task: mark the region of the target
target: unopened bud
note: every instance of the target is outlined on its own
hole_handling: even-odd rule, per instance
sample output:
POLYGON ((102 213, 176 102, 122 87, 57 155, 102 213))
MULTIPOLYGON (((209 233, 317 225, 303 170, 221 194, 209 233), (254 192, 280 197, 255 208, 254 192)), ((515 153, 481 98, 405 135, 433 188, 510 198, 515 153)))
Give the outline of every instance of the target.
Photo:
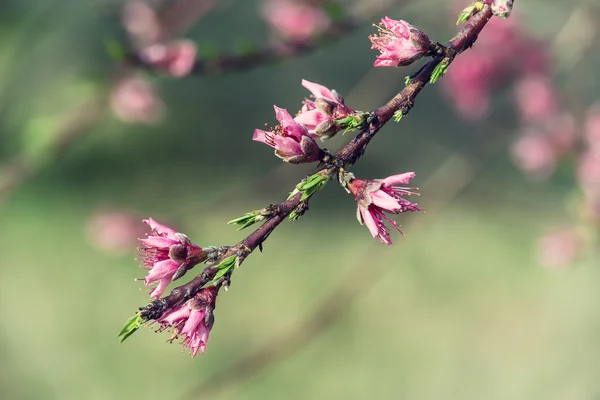
POLYGON ((336 104, 334 102, 323 97, 320 97, 315 100, 315 105, 317 110, 321 112, 323 114, 329 117, 333 115, 336 104))
POLYGON ((324 137, 325 138, 329 138, 333 136, 337 133, 338 129, 338 126, 333 121, 329 120, 325 120, 316 126, 315 132, 319 135, 324 137))
POLYGON ((187 250, 186 246, 179 244, 173 244, 169 249, 169 258, 170 258, 174 261, 179 263, 185 261, 187 257, 187 250))
POLYGON ((313 138, 309 136, 303 136, 300 143, 302 151, 306 156, 308 161, 307 162, 319 161, 321 152, 320 148, 313 138))
POLYGON ((509 17, 513 7, 513 0, 492 0, 491 7, 493 15, 505 19, 509 17))

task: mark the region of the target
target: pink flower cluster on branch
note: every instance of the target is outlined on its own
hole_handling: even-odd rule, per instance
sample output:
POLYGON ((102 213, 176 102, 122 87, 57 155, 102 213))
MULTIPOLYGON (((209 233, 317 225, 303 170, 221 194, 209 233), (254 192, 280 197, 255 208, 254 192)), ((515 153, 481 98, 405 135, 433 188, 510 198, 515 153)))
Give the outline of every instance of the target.
POLYGON ((390 237, 388 228, 384 225, 384 220, 391 224, 399 232, 401 232, 400 228, 397 223, 387 217, 385 213, 399 214, 408 211, 420 211, 416 203, 412 203, 402 197, 416 194, 417 188, 401 186, 409 183, 415 175, 414 172, 410 172, 397 175, 391 176, 382 180, 362 180, 349 177, 346 187, 354 197, 358 205, 357 212, 357 218, 361 224, 365 224, 374 238, 379 238, 382 243, 389 245, 392 243, 390 237))
POLYGON ((431 43, 427 35, 405 21, 401 20, 397 21, 385 16, 378 27, 379 34, 370 36, 369 38, 372 44, 372 49, 378 49, 381 53, 373 65, 376 67, 407 66, 426 55, 430 49, 431 43))
MULTIPOLYGON (((142 257, 145 265, 149 270, 145 285, 159 283, 152 293, 156 299, 141 309, 126 325, 119 335, 123 341, 143 324, 153 321, 160 325, 159 330, 172 330, 174 339, 181 337, 183 345, 194 355, 204 351, 213 320, 212 313, 220 287, 228 288, 234 270, 257 248, 262 249, 262 245, 277 226, 287 218, 294 220, 306 212, 310 198, 330 181, 336 180, 354 196, 358 209, 359 221, 365 224, 374 238, 378 238, 385 244, 390 244, 391 240, 386 221, 399 231, 399 226, 386 215, 421 210, 405 197, 416 194, 416 188, 405 186, 415 177, 412 172, 392 176, 378 180, 358 180, 347 170, 364 154, 369 143, 386 123, 400 110, 404 115, 414 106, 415 98, 431 79, 441 60, 446 60, 446 66, 452 63, 455 56, 471 46, 492 15, 491 5, 484 4, 470 18, 463 29, 445 46, 436 43, 433 59, 416 73, 405 88, 381 107, 369 112, 358 112, 347 106, 337 93, 319 84, 303 81, 303 85, 312 93, 314 100, 305 100, 299 114, 294 119, 287 110, 275 106, 276 117, 280 124, 269 130, 255 129, 253 139, 271 146, 279 158, 291 163, 320 162, 318 171, 300 182, 285 201, 247 213, 231 222, 247 227, 260 222, 260 226, 237 244, 215 248, 201 248, 191 243, 187 237, 150 219, 146 222, 152 227, 152 235, 143 240, 142 257), (315 141, 316 137, 327 138, 341 129, 358 131, 357 135, 342 149, 334 155, 319 148, 315 141), (208 263, 203 271, 187 283, 173 289, 169 295, 161 297, 164 287, 200 262, 208 263)), ((397 65, 407 62, 408 58, 400 59, 396 56, 397 65)), ((386 23, 391 24, 393 20, 386 17, 386 23)))
MULTIPOLYGON (((324 154, 305 126, 295 121, 291 116, 287 110, 274 106, 276 117, 280 124, 268 131, 257 129, 254 131, 253 140, 266 144, 275 149, 275 155, 287 162, 294 164, 315 162, 321 160, 324 154)), ((313 136, 318 136, 314 133, 313 136)))
POLYGON ((208 256, 206 252, 200 247, 192 243, 186 235, 176 232, 172 229, 158 223, 151 218, 143 221, 148 224, 152 230, 151 234, 144 239, 140 239, 142 245, 139 249, 140 253, 140 257, 144 267, 149 270, 148 274, 143 281, 147 287, 153 284, 158 283, 151 292, 150 297, 160 298, 169 284, 183 275, 189 269, 199 263, 206 261, 208 256))

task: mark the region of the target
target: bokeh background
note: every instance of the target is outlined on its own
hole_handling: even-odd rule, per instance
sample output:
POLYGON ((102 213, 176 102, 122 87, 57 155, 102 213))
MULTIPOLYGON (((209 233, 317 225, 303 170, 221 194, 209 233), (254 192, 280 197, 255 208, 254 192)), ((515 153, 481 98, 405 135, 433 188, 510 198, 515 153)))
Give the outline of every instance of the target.
MULTIPOLYGON (((523 124, 515 110, 511 75, 493 85, 485 115, 468 119, 454 108, 441 83, 425 89, 408 118, 385 127, 353 170, 359 177, 376 178, 413 170, 422 192, 418 203, 428 212, 398 216, 406 236, 393 235, 394 246, 381 246, 355 221, 355 201, 333 182, 311 201, 311 211, 294 223, 284 222, 265 243, 265 252, 253 254, 234 275, 230 292, 221 294, 206 354, 192 359, 176 344, 165 344, 168 335, 142 329, 121 345, 115 338, 122 325, 148 298, 137 279, 145 274, 134 261, 136 241, 145 231, 141 219, 150 216, 188 234, 199 245, 231 245, 246 236, 225 223, 248 211, 283 200, 296 183, 313 169, 283 164, 268 147, 250 140, 254 128, 275 124, 272 103, 296 111, 307 91, 299 85, 303 78, 337 89, 354 109, 369 110, 378 106, 403 87, 404 76, 416 69, 373 69, 374 54, 367 39, 381 15, 408 20, 441 42, 454 35, 457 7, 439 1, 404 1, 386 5, 374 14, 375 2, 345 2, 361 22, 355 30, 300 57, 242 72, 178 78, 141 70, 136 76, 155 90, 148 117, 134 123, 114 112, 114 87, 126 69, 106 53, 106 42, 129 43, 120 17, 124 3, 116 0, 72 1, 2 1, 0 11, 0 397, 7 399, 256 399, 275 398, 298 399, 596 399, 600 397, 600 277, 598 247, 576 208, 581 195, 573 152, 557 161, 553 173, 535 180, 516 166, 510 152, 523 124), (585 246, 562 240, 539 242, 547 232, 562 226, 585 232, 585 246)), ((600 59, 596 28, 600 20, 600 1, 518 1, 509 21, 547 52, 546 74, 552 77, 561 109, 572 110, 577 128, 582 127, 585 110, 597 100, 600 59)), ((223 0, 180 35, 197 42, 201 56, 206 49, 235 51, 251 43, 268 47, 276 39, 261 16, 259 1, 223 0)), ((334 151, 350 139, 340 135, 324 145, 334 151)), ((167 7, 169 2, 154 2, 152 6, 167 7)))

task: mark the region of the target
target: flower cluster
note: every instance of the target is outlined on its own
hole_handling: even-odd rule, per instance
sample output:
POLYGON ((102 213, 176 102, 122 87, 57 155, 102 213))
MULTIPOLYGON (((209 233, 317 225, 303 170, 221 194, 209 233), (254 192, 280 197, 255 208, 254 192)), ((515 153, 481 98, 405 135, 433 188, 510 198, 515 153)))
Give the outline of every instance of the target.
POLYGON ((430 48, 431 43, 429 37, 424 33, 405 21, 401 20, 394 20, 388 17, 383 17, 378 27, 379 34, 368 36, 372 44, 372 49, 378 49, 381 53, 374 63, 374 67, 406 66, 426 55, 430 48))
POLYGON ((152 231, 146 238, 139 240, 143 245, 139 248, 140 254, 140 258, 145 268, 149 270, 148 274, 144 280, 146 288, 154 283, 158 283, 151 291, 150 296, 157 298, 161 297, 167 287, 172 281, 177 279, 196 264, 203 262, 207 259, 207 253, 200 247, 192 243, 186 235, 176 232, 172 229, 158 223, 151 218, 142 221, 151 227, 152 231))
POLYGON ((341 124, 338 124, 334 121, 343 119, 356 112, 344 104, 344 99, 335 90, 331 90, 324 86, 306 80, 302 80, 302 85, 310 91, 315 100, 305 99, 300 113, 293 119, 297 122, 302 124, 306 127, 309 134, 327 139, 333 136, 343 128, 341 124))
POLYGON ((422 210, 415 204, 401 197, 416 194, 417 188, 400 186, 409 183, 415 175, 413 172, 409 172, 388 177, 382 180, 365 180, 350 178, 347 184, 347 188, 354 197, 358 205, 357 212, 357 218, 361 224, 365 224, 374 238, 379 238, 381 242, 388 245, 392 243, 390 238, 389 229, 384 225, 384 220, 388 222, 401 233, 400 229, 397 223, 387 217, 384 212, 398 214, 409 211, 418 211, 422 210))
POLYGON ((313 138, 309 133, 305 126, 296 122, 291 116, 287 110, 274 106, 276 118, 281 124, 268 131, 257 129, 254 130, 253 140, 266 144, 275 149, 275 155, 287 162, 294 164, 315 162, 320 160, 324 154, 313 138))
POLYGON ((170 342, 181 338, 181 343, 184 349, 188 349, 190 353, 194 358, 200 350, 204 355, 210 331, 214 323, 214 317, 213 312, 216 306, 216 299, 218 292, 218 288, 213 285, 201 290, 196 296, 195 296, 182 305, 168 310, 156 321, 160 326, 157 331, 161 331, 168 330, 172 332, 170 342))

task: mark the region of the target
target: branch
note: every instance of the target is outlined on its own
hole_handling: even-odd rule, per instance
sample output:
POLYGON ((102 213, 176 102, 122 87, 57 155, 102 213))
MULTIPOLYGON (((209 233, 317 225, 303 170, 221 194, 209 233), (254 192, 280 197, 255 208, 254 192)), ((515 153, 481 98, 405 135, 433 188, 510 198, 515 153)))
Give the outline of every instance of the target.
MULTIPOLYGON (((437 50, 432 59, 419 70, 415 76, 411 77, 408 85, 384 105, 369 113, 366 121, 368 125, 349 143, 333 157, 328 161, 323 160, 324 165, 317 173, 328 179, 345 168, 355 163, 365 151, 369 143, 384 125, 388 122, 397 111, 401 111, 404 115, 413 107, 415 99, 424 87, 431 81, 433 73, 441 62, 450 65, 456 56, 472 45, 476 40, 479 34, 492 15, 491 7, 485 4, 481 10, 470 19, 461 31, 444 46, 438 45, 434 46, 437 50)), ((228 249, 217 261, 222 261, 234 255, 238 257, 236 263, 238 267, 248 255, 263 243, 275 228, 288 216, 295 210, 300 209, 305 210, 312 193, 307 198, 303 199, 303 192, 295 194, 287 200, 275 206, 271 206, 275 211, 265 223, 237 244, 228 249)), ((160 318, 167 309, 178 306, 193 297, 206 285, 213 280, 219 271, 219 266, 212 265, 205 268, 203 272, 187 284, 174 288, 168 296, 155 300, 146 306, 140 309, 140 317, 145 321, 160 318)))

